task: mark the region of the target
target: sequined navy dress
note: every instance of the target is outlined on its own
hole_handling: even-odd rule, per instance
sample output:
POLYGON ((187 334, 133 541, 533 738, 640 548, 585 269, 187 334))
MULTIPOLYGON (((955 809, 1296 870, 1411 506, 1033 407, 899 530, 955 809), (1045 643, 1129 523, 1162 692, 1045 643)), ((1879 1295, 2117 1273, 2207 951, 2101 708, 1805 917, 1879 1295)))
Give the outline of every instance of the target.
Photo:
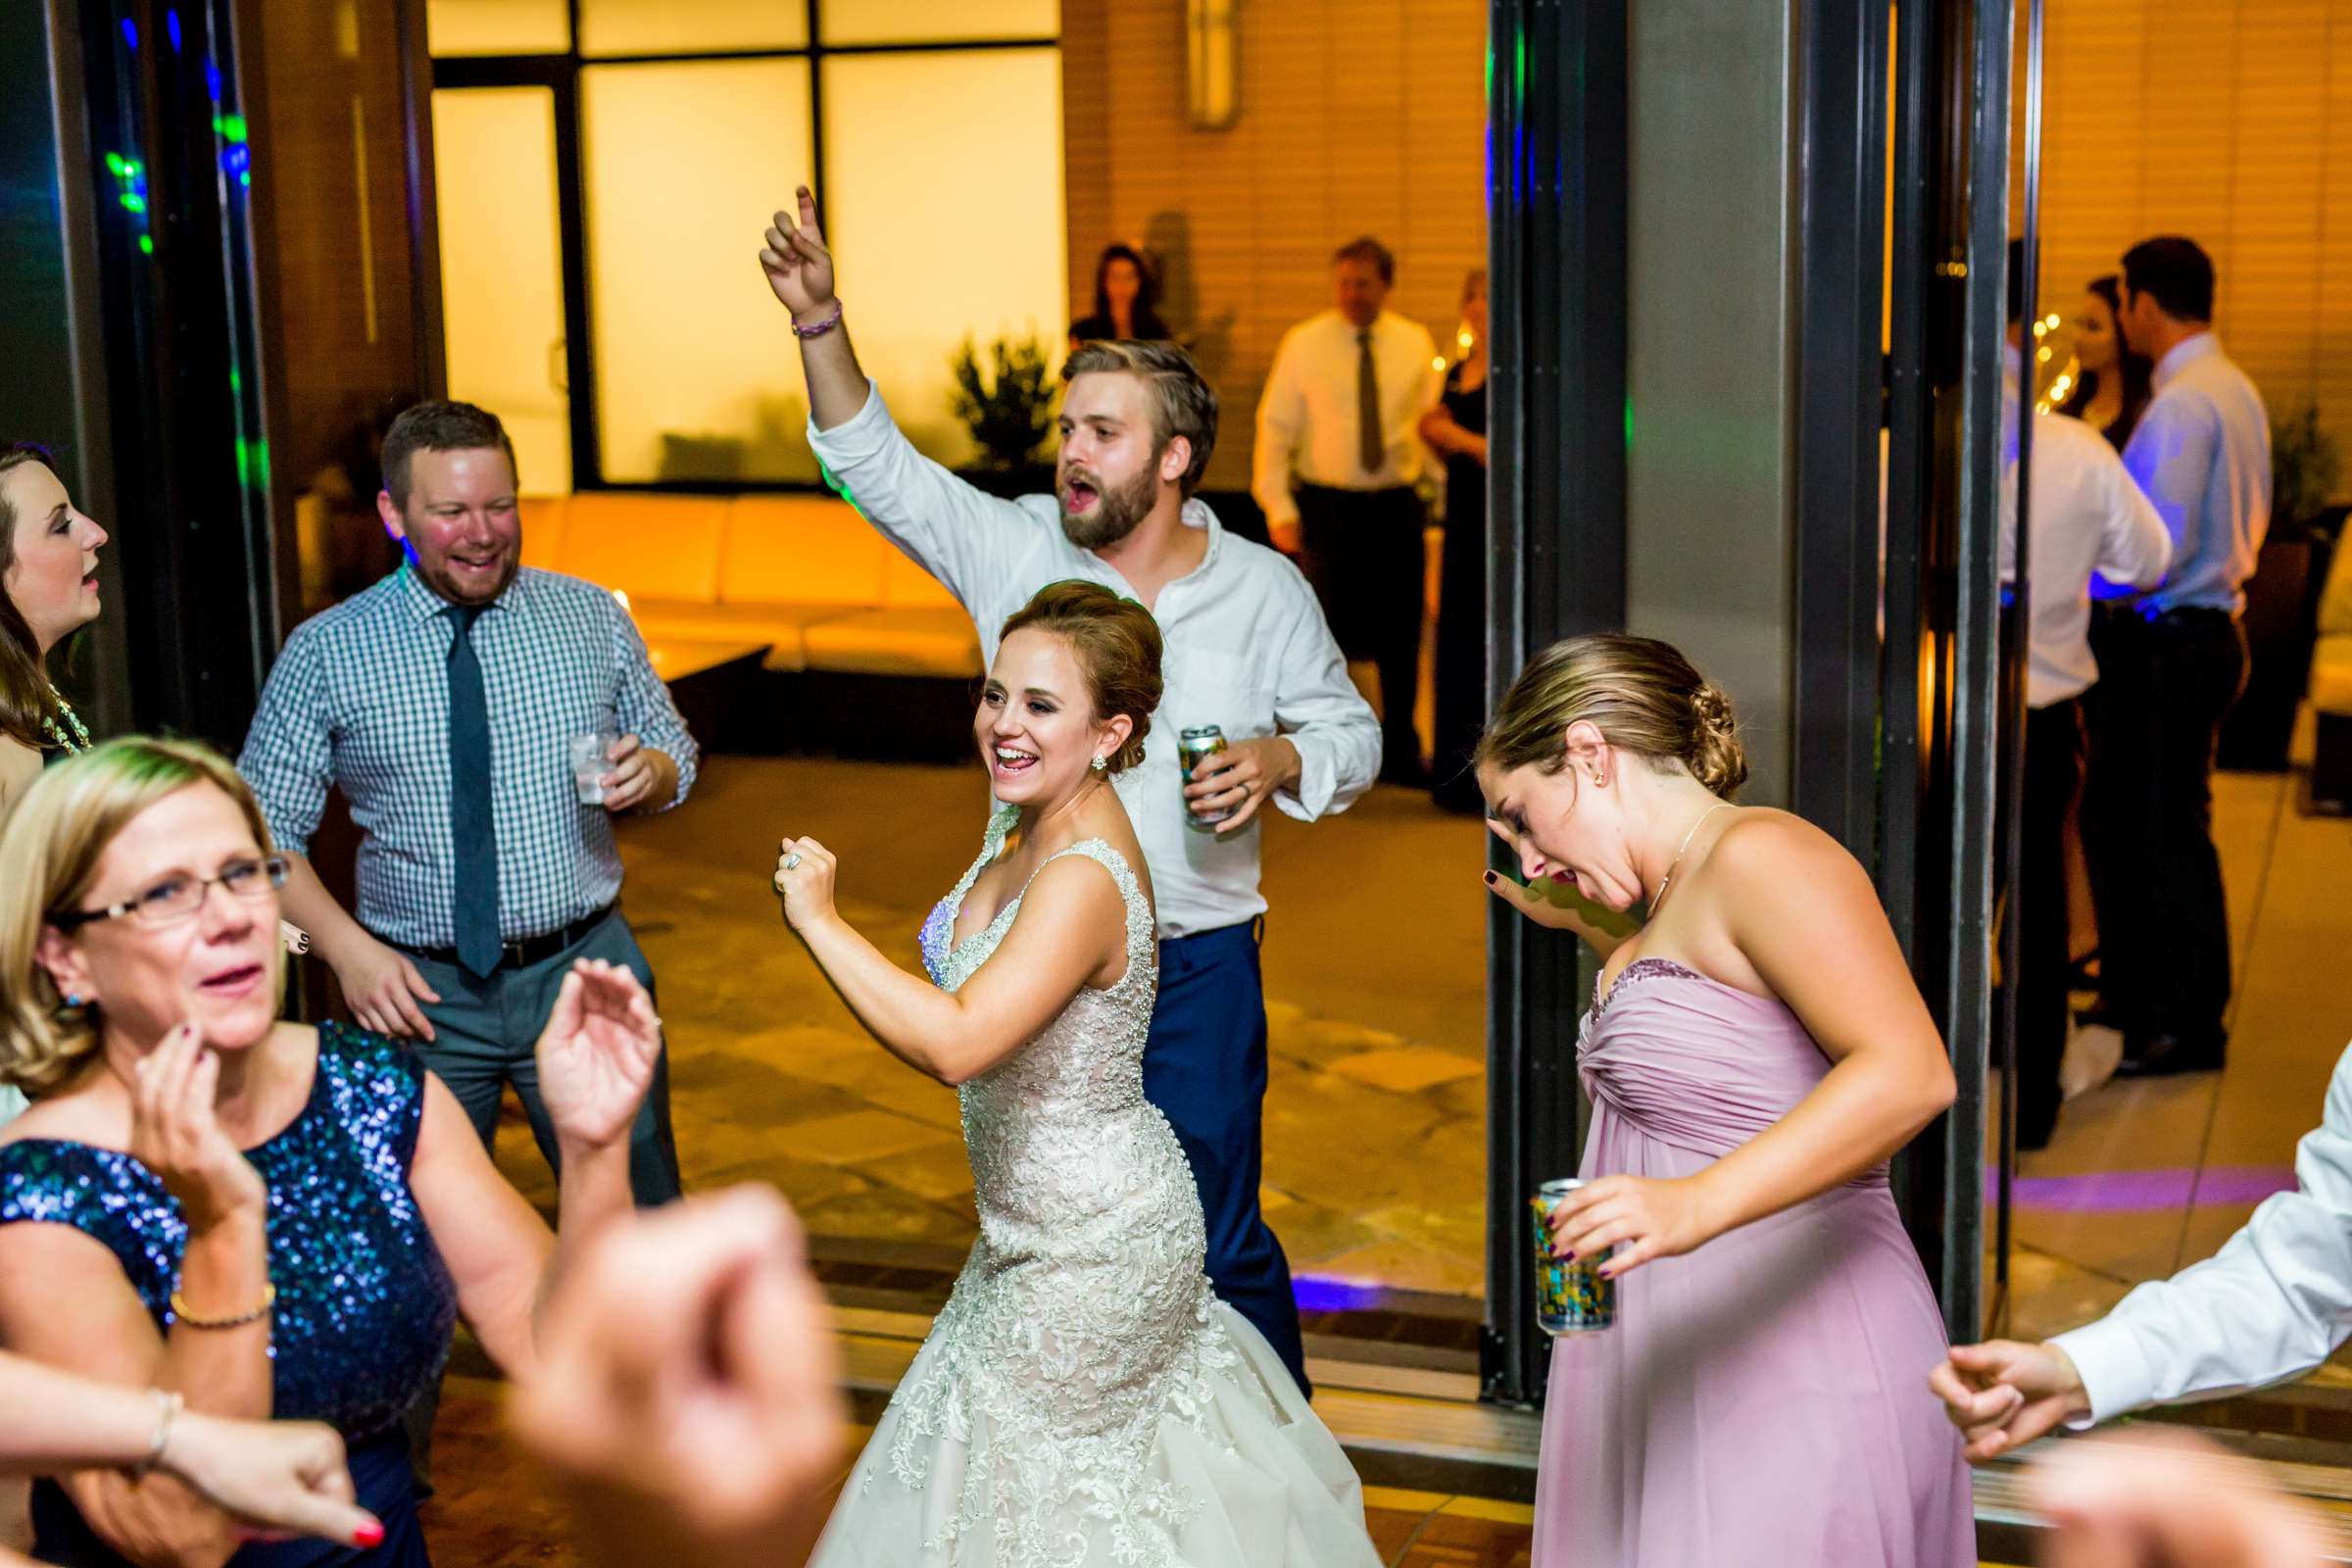
MULTIPOLYGON (((455 1287, 408 1184, 423 1104, 423 1067, 410 1049, 385 1038, 329 1023, 319 1026, 317 1069, 306 1106, 285 1129, 245 1153, 268 1186, 268 1266, 276 1291, 271 1350, 274 1416, 326 1421, 345 1438, 359 1499, 386 1525, 385 1544, 368 1552, 315 1540, 244 1546, 229 1559, 231 1568, 422 1568, 429 1562, 417 1521, 402 1413, 440 1372, 455 1318, 455 1287)), ((29 1139, 0 1148, 0 1224, 41 1222, 70 1225, 107 1246, 163 1330, 188 1229, 158 1177, 124 1152, 70 1142, 29 1139)), ((125 1561, 89 1530, 62 1488, 44 1481, 33 1490, 36 1557, 83 1568, 126 1568, 125 1561)))

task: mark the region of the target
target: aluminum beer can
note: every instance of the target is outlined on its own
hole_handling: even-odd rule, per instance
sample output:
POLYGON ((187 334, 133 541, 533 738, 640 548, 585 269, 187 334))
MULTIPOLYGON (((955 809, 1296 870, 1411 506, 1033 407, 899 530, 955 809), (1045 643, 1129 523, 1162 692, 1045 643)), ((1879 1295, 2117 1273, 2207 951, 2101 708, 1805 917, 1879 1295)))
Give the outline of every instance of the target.
POLYGON ((1614 1326, 1616 1311, 1614 1281, 1597 1272, 1606 1255, 1566 1261, 1551 1255, 1552 1241, 1548 1221, 1553 1210, 1568 1194, 1585 1185, 1581 1179, 1569 1178, 1544 1182, 1531 1201, 1534 1221, 1536 1301, 1539 1326, 1552 1336, 1606 1330, 1614 1326))
MULTIPOLYGON (((1180 786, 1192 784, 1194 769, 1202 759, 1227 750, 1227 743, 1220 726, 1206 725, 1180 730, 1180 786)), ((1190 800, 1180 798, 1187 827, 1203 832, 1213 832, 1216 825, 1232 814, 1230 809, 1206 816, 1194 810, 1190 800)))

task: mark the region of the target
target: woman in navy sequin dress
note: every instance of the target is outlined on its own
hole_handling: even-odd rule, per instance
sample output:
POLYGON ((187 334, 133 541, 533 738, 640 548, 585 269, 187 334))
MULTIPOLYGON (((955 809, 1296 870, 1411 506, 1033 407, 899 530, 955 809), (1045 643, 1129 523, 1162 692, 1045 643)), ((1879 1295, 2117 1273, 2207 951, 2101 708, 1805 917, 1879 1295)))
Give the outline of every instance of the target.
POLYGON ((510 1372, 529 1365, 534 1302, 560 1247, 629 1208, 626 1134, 660 1045, 650 1002, 626 972, 588 964, 568 978, 537 1051, 564 1159, 558 1236, 498 1174, 451 1094, 400 1043, 327 1023, 316 1029, 279 1021, 278 861, 252 798, 224 759, 192 745, 131 738, 46 770, 0 828, 0 1075, 32 1092, 34 1104, 0 1139, 0 1344, 103 1381, 172 1390, 207 1414, 322 1419, 345 1437, 360 1501, 383 1521, 384 1541, 370 1548, 314 1541, 241 1544, 226 1518, 173 1481, 91 1470, 35 1488, 36 1556, 87 1568, 141 1562, 279 1568, 427 1563, 399 1415, 438 1374, 457 1316, 510 1372))

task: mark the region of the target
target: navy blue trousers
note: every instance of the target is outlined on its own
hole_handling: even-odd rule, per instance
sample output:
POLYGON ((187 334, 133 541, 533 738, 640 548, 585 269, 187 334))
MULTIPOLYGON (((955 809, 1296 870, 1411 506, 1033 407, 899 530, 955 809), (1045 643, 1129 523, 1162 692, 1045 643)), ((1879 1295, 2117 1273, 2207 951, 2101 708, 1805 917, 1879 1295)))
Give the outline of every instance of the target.
POLYGON ((1143 1062, 1145 1096, 1168 1118, 1193 1169, 1206 1222, 1206 1272, 1218 1296, 1262 1333, 1303 1392, 1308 1392, 1298 1310, 1287 1258, 1259 1210, 1263 1103, 1267 1083, 1267 1027, 1260 967, 1257 921, 1159 943, 1159 988, 1143 1062))

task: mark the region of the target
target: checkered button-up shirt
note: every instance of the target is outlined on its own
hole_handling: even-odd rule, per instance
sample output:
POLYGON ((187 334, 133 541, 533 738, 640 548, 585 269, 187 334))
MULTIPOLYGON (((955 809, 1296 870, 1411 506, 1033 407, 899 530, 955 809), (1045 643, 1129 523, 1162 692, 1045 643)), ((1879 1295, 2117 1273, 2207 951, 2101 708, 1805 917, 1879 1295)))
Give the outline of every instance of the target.
MULTIPOLYGON (((331 785, 342 788, 364 836, 358 858, 358 919, 382 939, 407 948, 446 948, 455 945, 447 668, 454 628, 448 606, 405 565, 391 576, 295 628, 270 675, 237 765, 259 799, 277 847, 306 854, 331 785)), ((605 729, 631 735, 676 761, 680 783, 663 810, 683 800, 696 778, 698 752, 632 621, 607 591, 575 578, 524 567, 471 629, 487 696, 502 940, 521 941, 580 920, 616 898, 623 874, 607 809, 576 803, 568 753, 569 737, 605 729)))

